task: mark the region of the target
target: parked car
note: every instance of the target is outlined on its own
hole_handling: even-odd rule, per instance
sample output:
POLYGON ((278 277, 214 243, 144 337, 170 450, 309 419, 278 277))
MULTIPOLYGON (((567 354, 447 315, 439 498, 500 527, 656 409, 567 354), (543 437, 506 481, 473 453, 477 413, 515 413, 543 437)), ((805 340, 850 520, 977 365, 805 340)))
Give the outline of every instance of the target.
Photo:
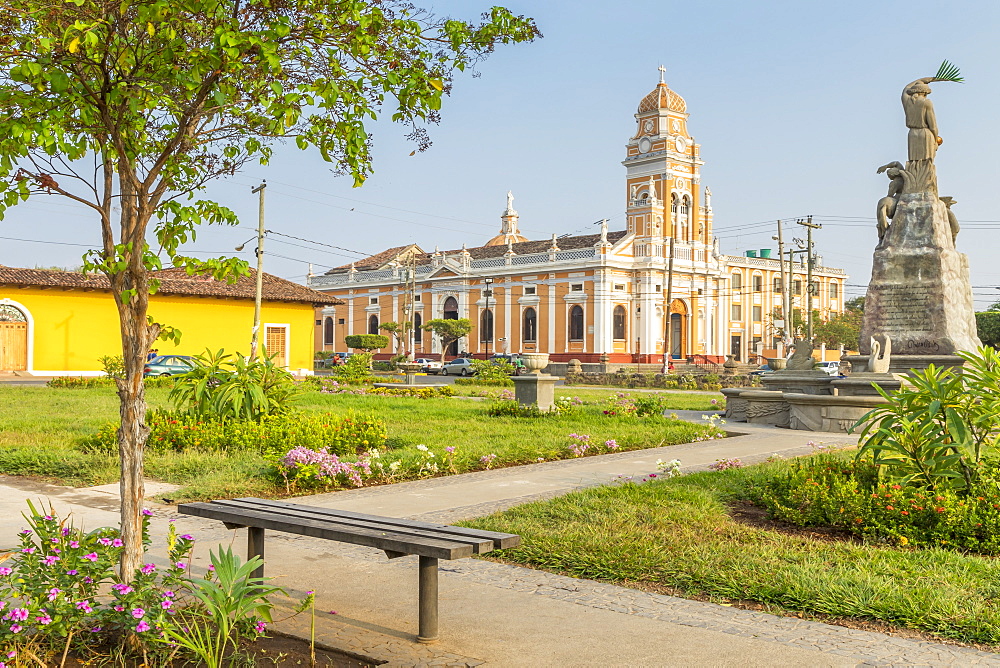
POLYGON ((751 376, 759 376, 764 373, 772 371, 771 367, 766 364, 762 364, 759 368, 749 372, 748 375, 751 376))
POLYGON ((470 359, 464 358, 458 358, 445 363, 440 370, 440 375, 454 375, 469 376, 475 373, 470 359))
POLYGON ((443 365, 440 361, 427 358, 418 358, 413 360, 414 362, 422 365, 421 370, 422 372, 430 374, 438 374, 441 370, 443 365))
POLYGON ((143 377, 154 377, 179 375, 189 372, 193 367, 192 357, 180 355, 161 355, 150 360, 144 365, 143 377))
POLYGON ((815 368, 825 370, 830 376, 836 376, 840 375, 840 361, 821 361, 823 362, 818 362, 815 368))
POLYGON ((514 368, 514 375, 520 375, 525 373, 525 366, 523 358, 519 354, 505 353, 498 353, 490 356, 489 360, 492 362, 496 362, 502 360, 511 364, 514 368))

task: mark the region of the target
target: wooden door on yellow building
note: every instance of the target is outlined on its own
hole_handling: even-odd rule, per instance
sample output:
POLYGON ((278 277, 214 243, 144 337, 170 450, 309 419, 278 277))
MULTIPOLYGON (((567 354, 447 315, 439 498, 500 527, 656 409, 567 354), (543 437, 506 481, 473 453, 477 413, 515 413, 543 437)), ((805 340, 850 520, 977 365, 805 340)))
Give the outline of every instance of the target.
POLYGON ((27 323, 24 321, 0 320, 0 370, 9 371, 27 370, 27 323))
POLYGON ((273 360, 275 365, 282 367, 287 367, 288 361, 287 352, 287 328, 284 326, 267 326, 265 332, 265 344, 267 353, 273 360))

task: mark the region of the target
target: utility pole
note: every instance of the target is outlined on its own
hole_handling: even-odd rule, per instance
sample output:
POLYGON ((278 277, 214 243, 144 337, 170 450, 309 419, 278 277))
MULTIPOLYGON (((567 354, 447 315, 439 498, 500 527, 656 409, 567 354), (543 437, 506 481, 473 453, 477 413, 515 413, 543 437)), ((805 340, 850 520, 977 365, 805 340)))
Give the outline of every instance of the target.
POLYGON ((814 289, 812 277, 815 260, 815 256, 812 238, 812 233, 814 229, 821 229, 822 225, 813 223, 811 214, 806 221, 797 220, 797 224, 801 225, 807 228, 807 239, 806 246, 807 268, 807 337, 811 343, 813 337, 813 295, 814 289))
POLYGON ((257 266, 255 279, 255 297, 254 316, 250 354, 250 360, 256 360, 260 337, 262 293, 263 246, 264 240, 265 198, 266 180, 262 180, 261 185, 252 189, 252 193, 259 193, 259 214, 257 238, 257 245, 255 251, 257 258, 257 266))
POLYGON ((783 227, 782 220, 777 220, 777 236, 772 238, 778 242, 778 253, 780 273, 780 293, 782 305, 782 316, 784 324, 782 328, 782 339, 787 343, 791 320, 790 318, 789 305, 787 298, 786 281, 789 277, 786 274, 784 260, 783 227))
POLYGON ((672 303, 672 288, 674 260, 674 250, 675 238, 671 236, 669 242, 666 289, 666 297, 664 311, 665 320, 663 360, 662 364, 661 373, 665 374, 669 373, 670 359, 672 355, 672 320, 670 311, 672 303))

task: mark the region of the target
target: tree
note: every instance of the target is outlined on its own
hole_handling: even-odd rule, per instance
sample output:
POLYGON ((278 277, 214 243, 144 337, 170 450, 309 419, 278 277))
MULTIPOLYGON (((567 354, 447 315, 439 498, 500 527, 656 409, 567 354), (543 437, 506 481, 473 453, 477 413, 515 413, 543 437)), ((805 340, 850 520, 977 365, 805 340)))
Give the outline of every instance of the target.
POLYGON ((989 309, 984 312, 977 312, 975 315, 977 327, 977 334, 983 344, 994 348, 1000 348, 1000 311, 989 309))
POLYGON ((379 329, 388 333, 392 336, 396 343, 395 348, 397 354, 401 354, 409 356, 409 349, 408 342, 411 340, 410 335, 413 329, 413 323, 409 321, 398 323, 392 321, 379 324, 379 329))
POLYGON ((412 126, 418 151, 430 146, 423 123, 437 121, 443 95, 450 93, 452 76, 490 53, 496 44, 532 40, 539 34, 532 21, 495 7, 477 24, 439 18, 395 0, 8 0, 0 18, 0 211, 38 194, 59 195, 91 208, 100 225, 102 246, 84 256, 84 269, 108 277, 119 315, 125 374, 117 383, 120 411, 122 577, 129 580, 142 558, 141 518, 143 449, 148 433, 142 371, 147 351, 157 338, 179 334, 149 317, 149 297, 159 287, 152 271, 167 263, 228 281, 247 271, 246 263, 235 258, 197 259, 183 255, 181 245, 195 237, 199 223, 237 224, 235 213, 218 203, 197 197, 206 183, 254 161, 267 164, 275 143, 290 138, 301 149, 312 147, 360 186, 371 170, 370 139, 364 124, 384 113, 412 126), (382 110, 391 95, 391 109, 382 110))
POLYGON ((431 332, 439 337, 442 348, 440 355, 441 362, 443 361, 445 352, 450 344, 468 335, 472 330, 472 324, 469 319, 463 318, 461 319, 434 319, 430 320, 422 326, 423 330, 431 332))
POLYGON ((371 334, 360 334, 358 335, 349 335, 345 337, 345 343, 349 348, 369 352, 386 347, 389 343, 389 338, 383 335, 371 334))
POLYGON ((814 338, 816 343, 824 343, 831 348, 843 345, 850 350, 857 350, 859 343, 861 324, 864 311, 864 297, 857 297, 844 303, 845 311, 836 315, 825 321, 818 322, 814 328, 814 338))

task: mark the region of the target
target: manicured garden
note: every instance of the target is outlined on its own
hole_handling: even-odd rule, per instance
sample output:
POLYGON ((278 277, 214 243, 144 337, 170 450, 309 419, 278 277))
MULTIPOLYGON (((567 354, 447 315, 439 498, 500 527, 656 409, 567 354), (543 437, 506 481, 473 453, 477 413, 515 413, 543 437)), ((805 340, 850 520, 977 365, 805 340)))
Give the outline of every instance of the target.
MULTIPOLYGON (((712 396, 677 393, 636 393, 623 398, 613 391, 560 392, 562 411, 548 417, 489 417, 490 408, 508 405, 504 388, 479 388, 482 398, 399 396, 371 393, 370 383, 343 383, 322 392, 312 383, 288 401, 287 410, 250 419, 212 416, 178 409, 169 396, 179 388, 151 387, 147 390, 152 431, 146 450, 146 470, 148 477, 182 486, 167 497, 174 501, 253 495, 274 496, 383 483, 548 460, 688 442, 712 434, 710 428, 660 416, 663 410, 711 406, 712 396), (587 437, 582 450, 573 434, 587 437), (642 409, 653 414, 635 415, 635 404, 642 409)), ((9 475, 39 476, 80 487, 111 482, 118 478, 115 435, 118 399, 111 386, 75 388, 0 387, 0 469, 9 475)))
POLYGON ((911 382, 890 397, 890 403, 872 413, 858 450, 818 453, 798 460, 770 462, 747 468, 733 466, 710 472, 589 489, 547 501, 524 505, 468 524, 477 528, 521 534, 523 546, 498 558, 571 575, 725 603, 809 615, 855 624, 858 620, 916 630, 967 643, 1000 645, 1000 562, 1000 460, 997 449, 1000 420, 1000 355, 988 348, 967 356, 962 374, 933 368, 912 375, 911 382))

